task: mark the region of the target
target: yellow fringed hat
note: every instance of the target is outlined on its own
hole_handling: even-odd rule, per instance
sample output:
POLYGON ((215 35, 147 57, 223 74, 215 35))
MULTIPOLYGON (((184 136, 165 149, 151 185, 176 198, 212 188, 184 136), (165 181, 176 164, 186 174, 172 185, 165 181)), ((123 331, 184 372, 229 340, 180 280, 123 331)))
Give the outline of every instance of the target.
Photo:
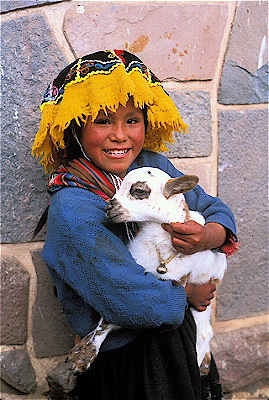
POLYGON ((55 160, 54 153, 65 148, 64 137, 64 131, 74 118, 78 124, 85 123, 90 115, 93 121, 97 116, 100 109, 116 111, 120 104, 125 106, 131 95, 135 106, 141 108, 147 106, 148 127, 143 149, 157 151, 166 151, 165 142, 173 142, 172 135, 173 130, 186 132, 187 127, 182 120, 175 105, 163 88, 159 80, 143 63, 138 57, 124 50, 101 51, 79 58, 65 68, 47 88, 41 106, 42 116, 39 130, 36 135, 31 154, 41 158, 40 162, 44 167, 46 173, 58 167, 59 160, 55 160))

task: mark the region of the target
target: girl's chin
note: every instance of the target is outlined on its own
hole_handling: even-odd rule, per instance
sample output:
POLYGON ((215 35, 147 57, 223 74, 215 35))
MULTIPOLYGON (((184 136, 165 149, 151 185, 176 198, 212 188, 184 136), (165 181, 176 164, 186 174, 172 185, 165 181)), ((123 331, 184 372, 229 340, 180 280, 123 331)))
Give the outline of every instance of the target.
POLYGON ((127 171, 127 169, 117 168, 111 168, 108 172, 112 173, 113 174, 117 175, 122 178, 126 175, 127 171))

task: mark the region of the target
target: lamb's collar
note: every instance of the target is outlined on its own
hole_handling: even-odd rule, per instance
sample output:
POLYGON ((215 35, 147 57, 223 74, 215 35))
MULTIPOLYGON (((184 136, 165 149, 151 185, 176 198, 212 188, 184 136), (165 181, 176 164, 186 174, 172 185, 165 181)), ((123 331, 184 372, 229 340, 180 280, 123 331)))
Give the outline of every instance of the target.
POLYGON ((156 251, 158 258, 160 264, 157 266, 156 270, 159 274, 163 274, 167 272, 168 272, 167 264, 169 264, 179 253, 176 252, 176 251, 169 256, 166 260, 163 260, 163 259, 160 252, 159 248, 155 245, 156 251))

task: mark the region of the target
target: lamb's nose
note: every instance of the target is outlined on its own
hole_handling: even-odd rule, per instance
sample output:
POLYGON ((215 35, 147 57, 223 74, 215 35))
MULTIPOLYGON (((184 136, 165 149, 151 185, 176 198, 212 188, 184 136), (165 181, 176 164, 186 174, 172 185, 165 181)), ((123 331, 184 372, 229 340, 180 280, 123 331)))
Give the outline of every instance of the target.
POLYGON ((116 198, 112 198, 107 204, 107 205, 106 209, 109 210, 110 210, 114 207, 119 204, 119 202, 116 198))
POLYGON ((114 208, 118 206, 120 206, 120 202, 115 198, 112 198, 107 204, 106 208, 106 212, 108 215, 110 211, 114 208))

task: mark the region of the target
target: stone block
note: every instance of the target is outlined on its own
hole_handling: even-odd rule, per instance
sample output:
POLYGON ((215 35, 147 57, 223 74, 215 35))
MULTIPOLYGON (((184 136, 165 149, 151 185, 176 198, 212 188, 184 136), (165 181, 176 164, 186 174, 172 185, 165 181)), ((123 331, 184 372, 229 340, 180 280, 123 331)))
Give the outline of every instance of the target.
POLYGON ((55 2, 59 2, 62 0, 1 0, 1 5, 0 3, 1 11, 2 12, 4 12, 13 11, 17 9, 26 8, 35 6, 39 6, 43 4, 53 3, 55 2))
POLYGON ((124 49, 134 53, 143 60, 148 67, 161 79, 170 78, 182 80, 208 80, 214 77, 219 50, 228 14, 228 6, 216 4, 186 4, 159 2, 149 2, 133 4, 122 3, 82 2, 70 7, 65 17, 64 26, 64 33, 74 52, 78 57, 96 51, 104 49, 124 49))
POLYGON ((268 380, 269 373, 268 366, 268 324, 240 329, 234 331, 216 334, 212 340, 211 345, 211 349, 218 367, 224 391, 231 392, 260 381, 269 383, 268 380))
POLYGON ((260 2, 254 1, 242 1, 237 4, 235 19, 229 41, 220 83, 219 94, 219 102, 222 104, 243 104, 264 103, 268 102, 268 37, 268 4, 265 0, 260 2))
POLYGON ((267 217, 268 203, 268 193, 267 188, 268 182, 267 167, 268 115, 267 110, 223 111, 219 111, 219 142, 218 195, 233 211, 237 224, 239 241, 242 242, 238 252, 232 257, 228 257, 228 269, 218 290, 217 303, 217 320, 227 320, 235 318, 242 318, 264 313, 268 311, 268 286, 267 282, 268 272, 268 221, 267 217))
POLYGON ((1 301, 1 344, 6 345, 13 345, 26 343, 27 335, 27 327, 28 305, 29 291, 30 275, 16 259, 14 258, 2 256, 1 265, 1 291, 0 295, 1 301))
POLYGON ((268 42, 266 39, 268 35, 268 2, 264 1, 239 1, 237 5, 234 24, 233 24, 228 46, 227 52, 225 56, 225 61, 233 60, 233 61, 250 72, 253 73, 268 62, 268 42))
POLYGON ((0 356, 1 370, 1 377, 7 384, 23 393, 29 393, 35 388, 36 384, 36 375, 31 363, 29 355, 25 349, 16 349, 2 352, 0 356))
POLYGON ((231 104, 247 104, 268 103, 268 89, 269 91, 268 80, 269 64, 264 65, 253 74, 232 61, 229 61, 224 64, 219 90, 219 103, 228 105, 231 104))
POLYGON ((21 394, 21 392, 14 388, 13 388, 9 385, 2 379, 0 379, 0 392, 2 396, 2 400, 5 400, 9 398, 4 396, 7 395, 11 397, 10 395, 17 395, 21 394))
POLYGON ((68 324, 56 296, 54 292, 54 287, 52 282, 46 265, 41 258, 40 250, 32 251, 32 257, 37 275, 37 292, 35 302, 33 306, 33 320, 32 331, 34 350, 36 357, 47 357, 65 354, 67 354, 74 345, 74 334, 68 324))
POLYGON ((76 384, 76 378, 72 372, 70 371, 71 363, 62 363, 57 366, 54 370, 49 373, 46 379, 51 390, 48 393, 51 399, 71 400, 73 398, 70 393, 74 388, 76 384))
POLYGON ((188 160, 176 159, 174 158, 170 160, 174 165, 177 169, 185 174, 195 175, 199 177, 199 184, 205 191, 207 193, 213 196, 215 195, 216 189, 214 185, 212 174, 213 167, 211 163, 204 163, 206 162, 201 163, 196 161, 188 160))
POLYGON ((1 91, 3 103, 1 119, 1 149, 2 189, 1 193, 2 203, 2 215, 1 240, 5 243, 23 242, 30 241, 37 222, 48 202, 48 197, 46 193, 46 180, 42 167, 38 165, 38 161, 31 156, 31 149, 36 131, 38 130, 40 114, 39 107, 43 98, 43 94, 49 82, 67 63, 52 34, 43 14, 38 13, 2 22, 1 59, 2 68, 1 91))
POLYGON ((168 90, 169 94, 176 105, 184 122, 188 125, 188 133, 182 133, 174 132, 173 135, 175 142, 168 145, 169 151, 164 153, 168 158, 185 157, 189 158, 196 157, 205 157, 210 155, 212 150, 212 128, 211 115, 210 96, 209 92, 201 91, 184 91, 168 90))

